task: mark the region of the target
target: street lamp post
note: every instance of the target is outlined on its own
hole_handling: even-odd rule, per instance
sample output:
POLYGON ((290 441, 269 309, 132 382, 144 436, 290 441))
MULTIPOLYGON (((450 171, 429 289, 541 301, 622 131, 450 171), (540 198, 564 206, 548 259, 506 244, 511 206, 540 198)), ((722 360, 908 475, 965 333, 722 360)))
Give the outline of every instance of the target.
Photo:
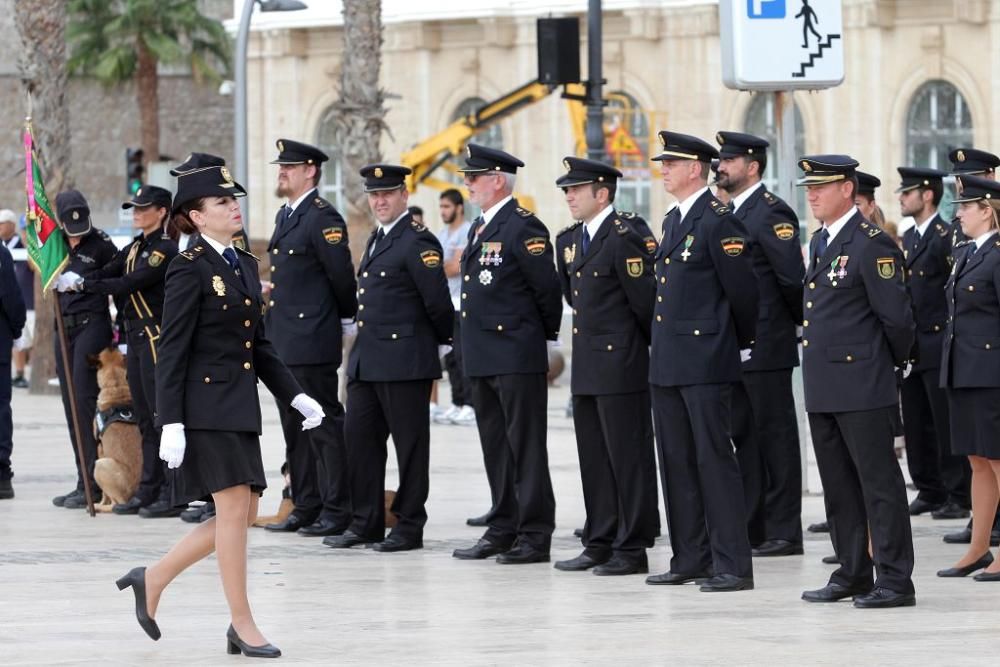
POLYGON ((606 157, 603 123, 604 115, 602 53, 602 0, 589 0, 588 13, 588 58, 587 117, 585 133, 588 159, 604 161, 606 157))
MULTIPOLYGON (((237 36, 234 62, 235 66, 234 137, 235 177, 238 182, 246 187, 248 180, 247 119, 247 58, 250 23, 255 6, 259 4, 262 12, 283 11, 294 11, 306 9, 308 5, 298 0, 245 0, 237 36)), ((248 232, 249 225, 247 205, 241 200, 244 225, 244 230, 248 232)))

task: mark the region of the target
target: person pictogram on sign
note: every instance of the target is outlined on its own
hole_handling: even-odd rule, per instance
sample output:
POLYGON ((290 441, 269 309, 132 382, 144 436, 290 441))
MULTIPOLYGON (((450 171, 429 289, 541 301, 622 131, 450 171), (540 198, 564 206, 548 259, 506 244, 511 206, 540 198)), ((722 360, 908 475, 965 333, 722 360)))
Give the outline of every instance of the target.
POLYGON ((795 18, 803 17, 803 48, 808 49, 808 36, 809 32, 816 36, 817 42, 821 42, 822 38, 815 28, 813 22, 819 23, 818 17, 815 12, 809 4, 809 0, 802 0, 802 7, 799 13, 795 15, 795 18))

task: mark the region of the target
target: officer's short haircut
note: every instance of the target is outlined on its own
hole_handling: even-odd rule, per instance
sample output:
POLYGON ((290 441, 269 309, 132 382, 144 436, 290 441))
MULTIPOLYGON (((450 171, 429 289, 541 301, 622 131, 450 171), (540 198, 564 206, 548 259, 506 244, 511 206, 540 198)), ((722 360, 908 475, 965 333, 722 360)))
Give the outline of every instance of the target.
POLYGON ((425 214, 422 208, 414 205, 415 206, 408 206, 408 210, 411 215, 422 216, 425 214))
POLYGON ((315 166, 315 174, 313 180, 313 186, 319 186, 322 181, 322 165, 318 163, 313 166, 315 166))
POLYGON ((617 183, 613 182, 595 182, 590 184, 592 192, 595 197, 600 189, 605 189, 608 193, 608 203, 614 202, 617 189, 617 183))
POLYGON ((443 191, 438 199, 440 200, 448 199, 454 206, 464 206, 464 198, 459 190, 453 188, 443 191))
POLYGON ((944 190, 943 183, 940 179, 935 179, 930 181, 930 185, 920 187, 921 196, 924 191, 930 191, 932 194, 932 205, 935 207, 939 206, 942 199, 944 190))
POLYGON ((856 176, 851 176, 845 179, 846 181, 852 184, 852 188, 851 197, 852 199, 858 195, 859 182, 856 176))
POLYGON ((706 161, 702 161, 698 160, 700 161, 696 161, 701 165, 701 176, 706 180, 710 179, 711 173, 711 163, 706 161))
POLYGON ((758 163, 758 176, 762 178, 765 172, 767 164, 767 160, 766 153, 762 152, 750 155, 746 155, 745 157, 748 163, 753 162, 758 163))

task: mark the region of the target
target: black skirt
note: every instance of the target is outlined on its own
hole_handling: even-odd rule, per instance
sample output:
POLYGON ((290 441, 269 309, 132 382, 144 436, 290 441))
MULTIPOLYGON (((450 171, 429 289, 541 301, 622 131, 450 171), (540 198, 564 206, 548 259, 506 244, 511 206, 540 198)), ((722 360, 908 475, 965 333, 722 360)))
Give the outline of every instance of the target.
POLYGON ((211 501, 211 494, 233 486, 248 484, 253 492, 260 493, 266 488, 266 484, 258 435, 254 432, 215 431, 185 429, 186 443, 184 458, 180 467, 172 471, 172 501, 174 506, 182 506, 197 500, 211 501))
POLYGON ((972 455, 1000 461, 1000 388, 948 388, 947 392, 950 410, 951 428, 951 448, 953 454, 964 456, 972 455))

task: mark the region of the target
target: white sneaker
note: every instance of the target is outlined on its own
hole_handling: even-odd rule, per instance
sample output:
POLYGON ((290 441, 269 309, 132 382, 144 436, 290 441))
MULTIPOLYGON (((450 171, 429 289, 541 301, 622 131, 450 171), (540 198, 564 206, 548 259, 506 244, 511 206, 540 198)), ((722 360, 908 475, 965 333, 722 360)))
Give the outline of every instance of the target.
POLYGON ((446 409, 439 408, 438 413, 433 418, 434 423, 451 425, 453 422, 453 418, 459 413, 460 409, 456 406, 453 405, 446 409))
POLYGON ((452 423, 461 426, 471 426, 476 424, 476 419, 474 410, 472 406, 466 405, 458 409, 456 414, 451 419, 452 423))

